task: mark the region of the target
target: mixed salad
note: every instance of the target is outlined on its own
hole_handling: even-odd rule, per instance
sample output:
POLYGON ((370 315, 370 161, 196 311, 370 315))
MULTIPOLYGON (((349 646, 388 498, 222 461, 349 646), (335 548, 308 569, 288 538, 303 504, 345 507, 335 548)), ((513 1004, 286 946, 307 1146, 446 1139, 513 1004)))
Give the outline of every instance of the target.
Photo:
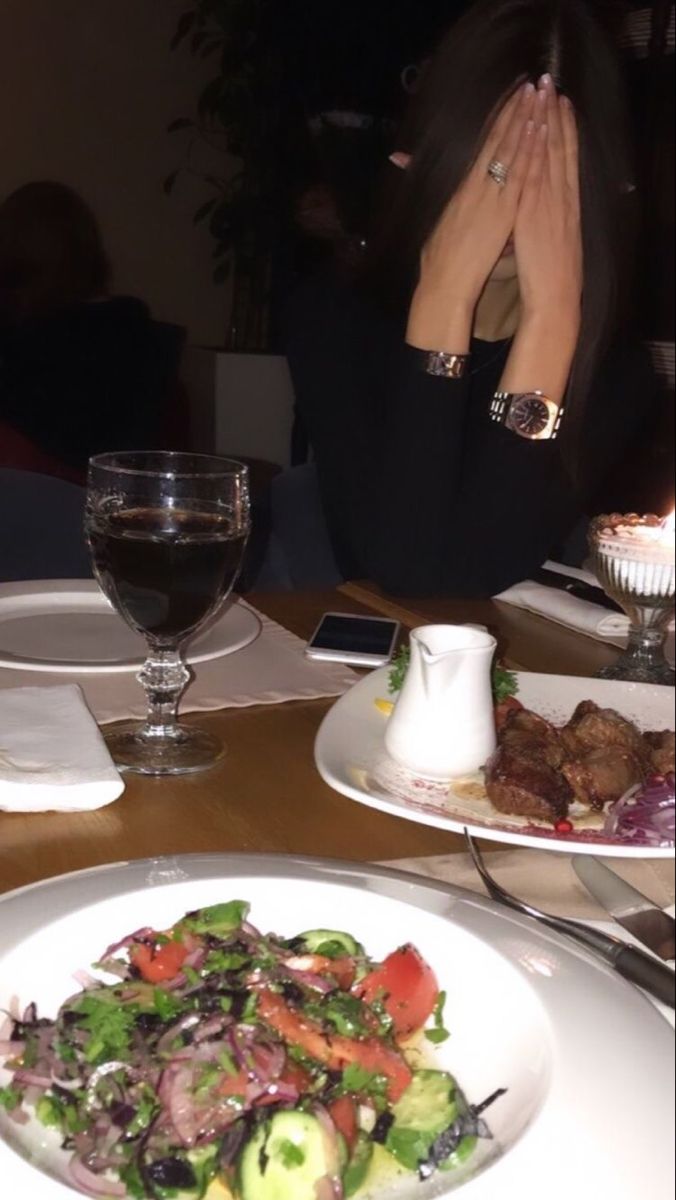
POLYGON ((411 944, 397 949, 381 963, 372 962, 361 945, 347 933, 315 929, 290 940, 261 933, 250 924, 248 904, 236 900, 187 914, 167 931, 143 928, 108 948, 95 966, 114 980, 111 984, 80 976, 82 990, 63 1003, 55 1020, 40 1019, 33 1004, 20 1019, 7 1018, 0 1053, 11 1082, 0 1090, 0 1103, 15 1122, 26 1123, 32 1114, 60 1133, 73 1184, 87 1195, 154 1200, 231 1196, 239 1200, 343 1200, 371 1183, 378 1162, 426 1179, 438 1171, 453 1171, 473 1153, 478 1139, 492 1137, 482 1114, 503 1092, 476 1107, 468 1104, 451 1074, 424 1066, 416 1040, 438 1045, 449 1037, 443 1018, 445 998, 429 965, 411 944))

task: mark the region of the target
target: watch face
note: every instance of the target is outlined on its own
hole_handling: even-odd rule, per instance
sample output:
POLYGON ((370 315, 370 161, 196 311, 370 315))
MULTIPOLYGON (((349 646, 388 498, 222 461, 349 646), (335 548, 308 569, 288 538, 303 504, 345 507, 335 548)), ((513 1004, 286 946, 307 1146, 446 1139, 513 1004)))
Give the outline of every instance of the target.
POLYGON ((525 438, 534 439, 540 438, 547 430, 550 425, 551 419, 549 408, 546 402, 538 396, 532 395, 524 395, 513 402, 510 408, 506 423, 508 428, 525 438))

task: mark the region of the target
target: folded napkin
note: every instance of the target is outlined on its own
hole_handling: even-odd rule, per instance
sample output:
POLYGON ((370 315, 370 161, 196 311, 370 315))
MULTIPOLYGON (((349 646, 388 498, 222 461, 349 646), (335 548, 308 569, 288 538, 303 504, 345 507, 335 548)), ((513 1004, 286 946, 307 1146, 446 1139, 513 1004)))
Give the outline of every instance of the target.
POLYGON ((118 798, 124 790, 122 779, 116 770, 96 724, 78 686, 22 687, 0 692, 0 810, 12 812, 70 812, 94 810, 109 804, 118 798))
MULTIPOLYGON (((504 888, 529 903, 558 916, 586 921, 608 921, 608 914, 592 898, 577 877, 569 855, 530 849, 487 852, 486 861, 491 873, 504 888)), ((599 856, 602 861, 659 907, 666 909, 674 904, 676 893, 674 860, 603 859, 599 856)), ((405 859, 385 864, 402 870, 440 880, 485 895, 484 886, 469 855, 464 853, 438 857, 405 859)))
MULTIPOLYGON (((499 595, 495 599, 543 616, 557 623, 604 642, 622 648, 626 647, 629 630, 629 618, 621 614, 610 612, 602 606, 577 598, 562 590, 532 581, 527 580, 515 585, 499 595)), ((598 586, 598 581, 592 573, 581 569, 565 567, 553 562, 547 562, 544 567, 554 572, 593 586, 598 586)), ((673 661, 674 649, 673 628, 667 651, 668 657, 673 661)))

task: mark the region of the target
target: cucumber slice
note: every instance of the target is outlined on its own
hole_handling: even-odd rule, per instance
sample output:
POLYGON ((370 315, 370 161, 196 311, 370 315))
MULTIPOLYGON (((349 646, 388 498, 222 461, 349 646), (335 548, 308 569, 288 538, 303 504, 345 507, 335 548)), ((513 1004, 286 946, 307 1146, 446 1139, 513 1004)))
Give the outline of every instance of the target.
POLYGON ((316 1185, 322 1178, 337 1174, 336 1152, 319 1121, 307 1112, 280 1112, 268 1124, 263 1126, 245 1148, 240 1164, 239 1175, 242 1200, 316 1200, 316 1185))
POLYGON ((303 942, 309 953, 334 958, 346 955, 350 957, 364 956, 364 948, 350 935, 344 932, 321 929, 306 932, 300 936, 299 941, 303 942))
POLYGON ((426 1133, 433 1139, 451 1126, 459 1114, 459 1108, 456 1098, 457 1086, 453 1077, 447 1073, 431 1070, 422 1070, 414 1073, 412 1083, 392 1110, 395 1120, 395 1125, 426 1133))
POLYGON ((417 1171, 421 1162, 427 1161, 431 1148, 437 1137, 450 1127, 459 1116, 459 1106, 456 1096, 456 1083, 452 1076, 446 1073, 429 1070, 423 1070, 415 1073, 411 1084, 400 1100, 393 1108, 394 1122, 388 1134, 386 1148, 399 1163, 410 1171, 417 1171))

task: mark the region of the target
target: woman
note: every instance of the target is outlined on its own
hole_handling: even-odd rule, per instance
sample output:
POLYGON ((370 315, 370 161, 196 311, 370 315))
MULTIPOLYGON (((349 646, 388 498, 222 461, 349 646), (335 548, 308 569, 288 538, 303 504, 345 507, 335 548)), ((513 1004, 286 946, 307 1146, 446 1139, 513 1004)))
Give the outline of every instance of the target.
MULTIPOLYGON (((165 404, 175 380, 181 341, 180 331, 153 323, 145 304, 133 298, 109 296, 110 269, 96 220, 82 199, 70 189, 57 183, 37 182, 22 187, 0 205, 0 427, 0 437, 5 444, 19 440, 34 448, 33 458, 40 470, 42 459, 66 467, 75 478, 84 471, 89 456, 99 451, 156 443, 164 421, 165 404)), ((0 445, 0 458, 4 465, 25 465, 8 460, 0 445)))
POLYGON ((622 333, 630 277, 633 197, 620 74, 610 42, 583 0, 480 0, 449 34, 426 73, 406 135, 406 155, 394 156, 400 170, 398 194, 389 198, 389 218, 371 252, 358 288, 337 287, 323 301, 313 295, 289 348, 300 407, 314 445, 326 514, 344 574, 370 576, 392 592, 492 596, 533 571, 573 529, 598 484, 635 437, 651 404, 652 376, 646 359, 622 333))

